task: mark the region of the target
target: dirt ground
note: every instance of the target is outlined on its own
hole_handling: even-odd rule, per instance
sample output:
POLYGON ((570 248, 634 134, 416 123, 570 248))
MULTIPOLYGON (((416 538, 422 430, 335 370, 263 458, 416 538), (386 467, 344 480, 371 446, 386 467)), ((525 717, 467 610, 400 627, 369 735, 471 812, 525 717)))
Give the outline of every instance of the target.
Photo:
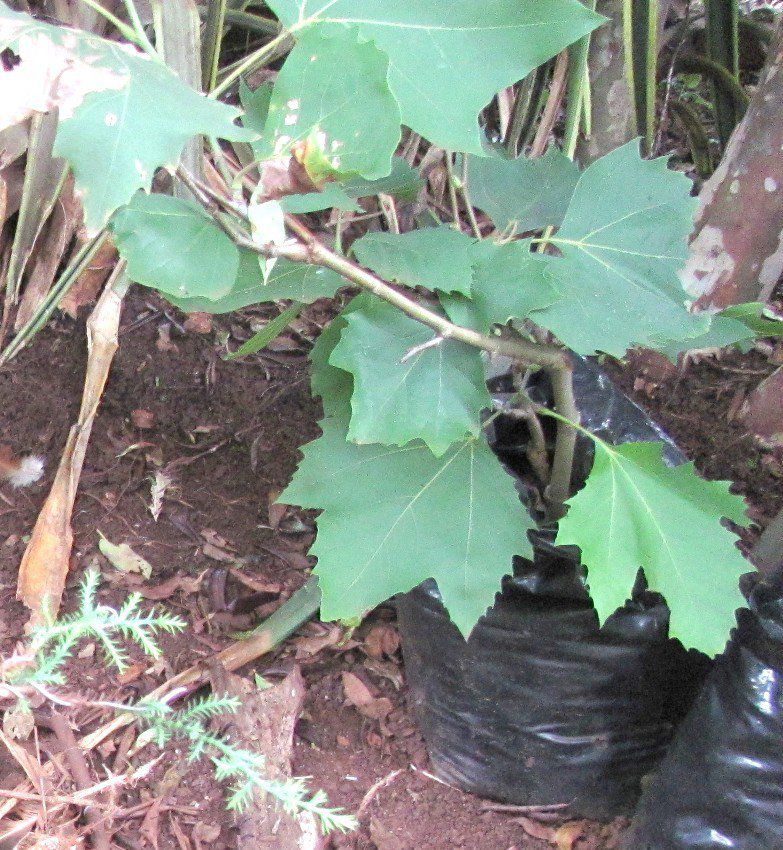
MULTIPOLYGON (((134 588, 185 617, 190 627, 185 636, 166 638, 164 659, 151 667, 136 659, 124 676, 105 672, 88 645, 70 665, 71 682, 82 696, 123 701, 143 695, 181 669, 231 643, 228 632, 254 624, 303 583, 309 563, 305 555, 313 534, 312 517, 269 508, 297 465, 297 447, 317 435, 318 405, 309 398, 305 360, 308 343, 327 314, 314 305, 292 333, 262 355, 229 364, 219 357, 221 333, 247 338, 254 315, 215 319, 211 332, 201 334, 182 328, 183 317, 147 291, 133 290, 123 314, 120 346, 93 433, 74 515, 75 546, 65 609, 74 607, 73 589, 85 568, 97 564, 105 577, 100 597, 115 603, 134 588), (99 532, 114 543, 127 543, 154 566, 149 581, 114 570, 98 552, 99 532), (157 522, 150 512, 151 478, 163 467, 173 474, 157 522)), ((272 681, 300 664, 307 686, 306 702, 295 733, 293 770, 327 792, 331 803, 362 815, 359 832, 334 839, 332 846, 374 850, 538 850, 566 841, 560 826, 509 813, 488 811, 482 801, 441 784, 429 771, 426 752, 406 704, 404 675, 392 608, 384 605, 353 633, 312 622, 254 669, 272 681), (374 710, 361 713, 351 695, 357 686, 369 692, 374 710)), ((86 355, 83 322, 59 319, 0 374, 0 436, 17 450, 42 454, 48 463, 45 481, 26 491, 0 490, 0 655, 7 655, 22 635, 26 612, 13 598, 19 561, 78 409, 86 355)), ((660 420, 707 476, 733 479, 751 504, 754 519, 762 525, 780 505, 781 458, 758 448, 731 415, 738 397, 775 368, 764 355, 753 353, 689 366, 686 372, 660 380, 618 369, 616 376, 660 420)), ((236 831, 233 816, 225 811, 223 792, 203 762, 188 766, 173 748, 134 789, 123 790, 115 801, 115 842, 127 848, 234 848, 236 831)), ((558 846, 582 850, 615 847, 622 823, 568 825, 578 841, 558 846)), ((127 769, 129 740, 118 735, 92 756, 94 779, 127 769)), ((0 788, 10 789, 22 778, 17 762, 0 749, 0 788)), ((68 717, 80 735, 107 719, 92 709, 76 709, 68 717)), ((33 757, 57 748, 55 741, 44 738, 24 744, 33 757)), ((150 748, 132 758, 135 766, 155 758, 150 748)))

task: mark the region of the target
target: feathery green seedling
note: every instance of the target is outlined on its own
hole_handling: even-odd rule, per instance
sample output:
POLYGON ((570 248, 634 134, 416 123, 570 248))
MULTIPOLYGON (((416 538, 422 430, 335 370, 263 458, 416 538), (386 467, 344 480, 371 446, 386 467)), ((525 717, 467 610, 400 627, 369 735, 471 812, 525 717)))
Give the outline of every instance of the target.
MULTIPOLYGON (((94 640, 102 647, 106 666, 122 671, 128 667, 127 643, 137 645, 148 657, 157 658, 162 654, 157 638, 160 633, 172 634, 183 630, 187 624, 180 618, 157 608, 145 613, 140 609, 141 595, 135 592, 117 609, 99 603, 96 595, 100 580, 99 572, 90 569, 85 575, 79 591, 80 604, 75 612, 56 621, 50 620, 38 626, 31 634, 28 652, 0 661, 0 702, 8 700, 17 711, 29 711, 29 696, 36 692, 54 704, 67 705, 72 703, 53 689, 66 683, 62 667, 82 641, 94 640)), ((218 781, 233 780, 235 784, 228 799, 228 809, 241 810, 248 805, 257 791, 271 795, 291 816, 307 811, 317 818, 324 833, 337 829, 343 833, 356 827, 356 819, 338 809, 328 807, 325 792, 308 790, 304 777, 284 781, 267 779, 264 775, 264 760, 262 756, 236 746, 226 738, 209 730, 207 724, 213 717, 237 711, 241 703, 235 697, 210 695, 193 701, 183 709, 174 711, 165 701, 148 699, 133 705, 95 701, 95 705, 135 714, 141 723, 150 729, 153 741, 162 748, 171 740, 187 743, 189 760, 195 761, 205 754, 211 761, 218 781)))

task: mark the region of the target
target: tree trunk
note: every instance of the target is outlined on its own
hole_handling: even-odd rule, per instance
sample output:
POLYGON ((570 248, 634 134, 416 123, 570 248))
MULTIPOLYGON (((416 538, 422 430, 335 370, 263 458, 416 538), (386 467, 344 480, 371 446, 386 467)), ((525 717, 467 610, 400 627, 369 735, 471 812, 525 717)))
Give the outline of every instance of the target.
POLYGON ((625 74, 623 39, 623 0, 599 0, 595 10, 610 19, 592 34, 589 51, 588 66, 591 89, 592 116, 590 137, 580 139, 576 158, 583 167, 629 141, 634 136, 634 111, 625 74))
POLYGON ((683 285, 699 310, 719 310, 734 304, 752 301, 764 301, 769 298, 783 270, 783 20, 770 46, 766 64, 746 114, 732 135, 721 164, 702 189, 689 258, 682 275, 683 285))

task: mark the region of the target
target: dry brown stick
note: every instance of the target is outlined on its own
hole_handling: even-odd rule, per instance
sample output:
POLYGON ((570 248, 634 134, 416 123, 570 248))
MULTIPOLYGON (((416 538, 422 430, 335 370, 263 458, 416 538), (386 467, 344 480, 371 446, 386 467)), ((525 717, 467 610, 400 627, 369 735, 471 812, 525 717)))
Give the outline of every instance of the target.
POLYGON ((557 119, 557 114, 565 94, 567 78, 568 62, 568 51, 562 51, 557 57, 553 73, 549 96, 540 120, 539 126, 531 146, 529 157, 534 158, 541 156, 546 150, 552 130, 557 119))
MULTIPOLYGON (((320 605, 320 592, 316 580, 312 578, 249 636, 231 645, 219 653, 191 666, 157 688, 148 695, 151 699, 180 699, 208 682, 215 664, 221 664, 229 673, 255 660, 272 650, 299 626, 313 615, 320 605)), ((83 752, 90 751, 116 732, 128 726, 138 718, 135 714, 125 713, 116 717, 92 733, 81 738, 78 745, 83 752)), ((0 808, 0 818, 11 811, 19 798, 10 798, 0 808)), ((43 767, 43 771, 51 771, 60 761, 60 757, 56 755, 43 767)), ((25 793, 29 783, 25 779, 14 789, 25 793)))
MULTIPOLYGON (((66 718, 53 710, 50 714, 37 718, 42 724, 49 727, 54 733, 63 747, 62 754, 68 766, 74 782, 79 790, 86 790, 94 785, 86 759, 66 718)), ((92 804, 85 806, 83 810, 85 818, 92 831, 92 844, 95 850, 111 850, 111 844, 109 835, 100 813, 92 804)))

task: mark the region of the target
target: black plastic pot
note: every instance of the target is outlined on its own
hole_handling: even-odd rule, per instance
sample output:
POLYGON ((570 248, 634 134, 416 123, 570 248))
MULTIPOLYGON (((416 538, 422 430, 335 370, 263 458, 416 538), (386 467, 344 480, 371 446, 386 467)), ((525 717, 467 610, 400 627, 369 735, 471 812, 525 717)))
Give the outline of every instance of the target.
MULTIPOLYGON (((397 605, 410 696, 436 773, 448 782, 485 797, 522 805, 568 804, 570 813, 602 819, 632 812, 642 779, 661 759, 676 722, 687 712, 710 663, 697 653, 686 653, 681 644, 668 638, 669 612, 662 598, 637 583, 632 599, 599 629, 598 618, 590 600, 577 548, 552 546, 545 532, 534 538, 535 562, 517 558, 494 605, 475 627, 467 643, 451 623, 432 581, 398 598, 397 605)), ((589 361, 578 362, 575 383, 583 420, 604 438, 618 442, 634 439, 666 441, 672 463, 684 459, 669 439, 589 361)), ((516 472, 524 471, 524 424, 500 419, 495 425, 494 446, 502 460, 516 472)), ((577 468, 590 469, 589 444, 581 444, 577 468)), ((524 475, 517 476, 523 500, 528 491, 524 475)), ((546 387, 541 387, 542 401, 546 402, 546 387)))
POLYGON ((570 813, 601 819, 631 812, 638 796, 641 777, 655 766, 663 754, 678 716, 690 703, 705 663, 667 638, 669 613, 660 596, 638 588, 633 599, 599 629, 597 616, 587 593, 577 552, 538 541, 535 562, 517 559, 514 577, 507 579, 494 607, 478 622, 467 643, 450 621, 432 581, 399 598, 397 604, 410 697, 436 773, 446 781, 478 795, 517 804, 568 804, 570 813))
POLYGON ((741 609, 725 653, 719 657, 697 701, 681 726, 660 768, 644 792, 626 846, 627 850, 766 850, 783 847, 783 582, 772 586, 754 576, 747 609, 741 609))

